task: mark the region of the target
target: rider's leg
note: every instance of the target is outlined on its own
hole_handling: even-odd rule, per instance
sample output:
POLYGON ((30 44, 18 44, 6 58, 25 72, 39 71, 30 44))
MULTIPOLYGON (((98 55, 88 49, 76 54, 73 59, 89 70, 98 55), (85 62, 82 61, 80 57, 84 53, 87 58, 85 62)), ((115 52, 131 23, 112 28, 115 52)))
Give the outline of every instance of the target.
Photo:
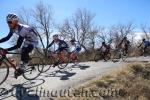
POLYGON ((143 52, 145 56, 146 50, 148 46, 145 46, 144 48, 144 52, 143 52))
POLYGON ((62 50, 60 53, 61 62, 65 62, 65 57, 67 53, 66 50, 62 50))
POLYGON ((78 56, 77 56, 81 50, 81 48, 77 48, 74 53, 74 60, 77 61, 78 61, 78 56))
POLYGON ((28 66, 29 58, 29 53, 32 52, 33 48, 34 50, 34 46, 31 44, 26 47, 23 47, 22 50, 21 55, 21 59, 22 65, 20 67, 24 69, 26 66, 27 64, 28 66))
POLYGON ((74 51, 73 53, 71 53, 70 57, 72 60, 76 60, 77 59, 77 55, 74 51))
POLYGON ((126 47, 125 50, 125 54, 128 54, 128 47, 126 47))

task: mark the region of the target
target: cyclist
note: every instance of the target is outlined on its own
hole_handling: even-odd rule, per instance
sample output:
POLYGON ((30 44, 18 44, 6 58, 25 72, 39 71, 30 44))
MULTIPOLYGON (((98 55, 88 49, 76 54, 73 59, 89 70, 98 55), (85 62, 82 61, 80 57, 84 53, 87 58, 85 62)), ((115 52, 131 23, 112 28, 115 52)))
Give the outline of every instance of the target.
POLYGON ((126 55, 128 53, 128 49, 130 44, 130 41, 126 38, 128 37, 124 37, 120 43, 119 43, 118 47, 124 50, 125 52, 126 55))
POLYGON ((104 42, 102 42, 102 45, 99 50, 101 50, 101 51, 103 55, 101 56, 104 56, 108 53, 110 52, 110 45, 108 45, 104 42))
POLYGON ((18 69, 16 69, 15 74, 14 72, 15 78, 16 78, 23 73, 25 68, 28 64, 29 58, 29 53, 38 45, 38 41, 37 34, 33 28, 27 25, 24 25, 19 23, 19 19, 17 15, 12 13, 10 14, 8 14, 6 18, 7 23, 9 27, 10 31, 8 35, 0 40, 0 43, 2 43, 9 40, 13 35, 15 32, 18 36, 19 34, 19 37, 17 41, 16 45, 6 49, 4 49, 5 52, 15 50, 21 47, 22 46, 21 55, 21 61, 18 69), (23 47, 22 45, 23 44, 23 47))
POLYGON ((149 46, 150 46, 150 42, 145 40, 145 37, 144 39, 143 37, 142 42, 138 47, 141 47, 143 44, 144 48, 143 46, 144 51, 144 53, 149 46))
POLYGON ((58 34, 54 34, 56 35, 53 35, 53 40, 47 47, 47 49, 51 47, 51 46, 56 44, 57 46, 58 44, 58 49, 55 50, 53 55, 55 58, 57 54, 60 53, 61 59, 62 64, 65 60, 66 59, 64 59, 67 52, 68 52, 68 48, 69 48, 67 43, 64 41, 59 39, 59 38, 58 34))
POLYGON ((81 51, 81 45, 79 44, 80 43, 75 40, 75 39, 71 39, 70 41, 71 45, 72 48, 70 49, 72 49, 71 52, 70 58, 74 61, 75 61, 79 58, 77 58, 77 54, 81 51))

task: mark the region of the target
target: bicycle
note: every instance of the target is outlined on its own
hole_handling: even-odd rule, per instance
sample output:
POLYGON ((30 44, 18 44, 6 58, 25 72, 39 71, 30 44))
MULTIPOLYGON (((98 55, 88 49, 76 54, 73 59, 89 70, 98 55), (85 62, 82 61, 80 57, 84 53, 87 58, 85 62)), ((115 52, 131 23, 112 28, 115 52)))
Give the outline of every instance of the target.
POLYGON ((114 54, 112 58, 112 62, 113 61, 116 59, 122 59, 122 61, 125 61, 127 59, 128 55, 128 53, 127 55, 125 49, 119 48, 117 48, 113 50, 114 54))
POLYGON ((100 60, 101 57, 104 61, 109 61, 107 60, 111 59, 111 53, 109 51, 103 52, 101 51, 97 52, 97 50, 94 57, 94 60, 96 63, 99 59, 100 60))
POLYGON ((140 54, 145 57, 149 54, 148 51, 150 47, 149 45, 145 50, 145 47, 143 46, 137 48, 141 48, 138 50, 142 53, 140 54))
MULTIPOLYGON (((20 53, 6 52, 8 53, 4 52, 4 51, 1 47, 0 50, 0 85, 4 83, 8 77, 10 68, 11 67, 16 71, 14 72, 18 71, 17 69, 17 65, 14 64, 12 60, 11 60, 5 55, 10 54, 20 54, 20 53)), ((39 68, 40 64, 32 63, 35 61, 38 61, 36 60, 35 59, 35 58, 39 59, 39 61, 41 60, 37 57, 33 57, 31 58, 30 59, 29 64, 25 69, 22 75, 25 79, 29 80, 33 80, 37 78, 39 75, 40 77, 41 72, 40 74, 37 70, 36 72, 37 68, 38 66, 39 68), (34 61, 31 61, 33 60, 34 58, 34 61)))
POLYGON ((50 55, 44 57, 42 60, 43 66, 42 67, 38 67, 38 71, 42 73, 47 72, 51 67, 55 68, 53 67, 58 66, 59 69, 63 69, 66 68, 69 63, 69 55, 67 54, 69 54, 66 50, 66 53, 63 59, 65 60, 62 60, 61 53, 62 52, 56 53, 55 53, 51 51, 50 50, 48 54, 50 55))

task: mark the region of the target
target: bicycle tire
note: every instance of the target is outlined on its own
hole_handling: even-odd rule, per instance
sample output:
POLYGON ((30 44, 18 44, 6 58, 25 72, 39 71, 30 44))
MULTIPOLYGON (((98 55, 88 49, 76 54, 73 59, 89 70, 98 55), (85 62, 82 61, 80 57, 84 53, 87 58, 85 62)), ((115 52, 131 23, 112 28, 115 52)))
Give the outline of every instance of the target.
POLYGON ((38 66, 38 71, 42 73, 47 72, 53 65, 54 64, 49 65, 48 62, 52 62, 49 60, 53 60, 50 58, 42 58, 41 60, 42 66, 38 66), (48 64, 48 65, 47 66, 47 64, 48 64))
POLYGON ((125 51, 121 51, 122 53, 121 52, 121 57, 122 61, 125 61, 127 58, 127 53, 126 55, 125 51))
MULTIPOLYGON (((25 71, 22 76, 24 77, 26 80, 33 80, 40 76, 41 72, 38 71, 39 66, 43 66, 43 65, 41 65, 41 63, 38 63, 38 64, 33 64, 31 63, 32 61, 30 60, 30 64, 27 66, 27 68, 25 69, 25 71), (32 72, 36 71, 36 74, 34 73, 32 76, 32 72), (27 73, 28 71, 29 73, 27 73), (29 75, 27 76, 27 75, 29 75), (35 74, 35 75, 34 74, 35 74), (33 75, 34 75, 34 76, 33 75), (32 77, 33 76, 33 77, 32 77)), ((36 58, 40 60, 40 58, 39 57, 32 57, 31 59, 33 60, 34 59, 36 62, 37 60, 35 60, 35 58, 36 58)), ((42 67, 42 69, 45 67, 42 67)), ((42 71, 42 70, 41 71, 42 71)))
MULTIPOLYGON (((2 74, 1 70, 4 70, 2 69, 6 67, 6 71, 7 70, 6 72, 5 70, 6 74, 2 80, 1 79, 0 77, 0 85, 2 85, 6 80, 9 74, 9 67, 6 62, 3 62, 3 60, 0 66, 0 74, 2 74), (4 64, 5 66, 1 66, 4 64)), ((0 76, 4 76, 2 75, 0 75, 0 76)))
POLYGON ((94 59, 95 62, 99 62, 97 61, 100 60, 100 54, 96 53, 98 54, 95 54, 94 59))

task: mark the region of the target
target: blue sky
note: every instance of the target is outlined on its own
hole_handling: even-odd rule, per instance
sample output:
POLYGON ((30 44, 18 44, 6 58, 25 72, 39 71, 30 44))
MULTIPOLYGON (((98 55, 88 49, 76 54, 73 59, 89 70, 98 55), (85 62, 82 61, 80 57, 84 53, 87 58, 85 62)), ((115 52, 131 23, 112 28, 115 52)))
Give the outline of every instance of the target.
MULTIPOLYGON (((150 12, 149 14, 150 8, 150 0, 42 0, 45 4, 49 4, 53 7, 54 13, 54 17, 57 22, 58 23, 63 21, 66 17, 70 17, 78 8, 85 9, 89 10, 90 11, 96 15, 94 20, 96 24, 101 25, 108 26, 108 27, 114 24, 121 23, 125 23, 132 22, 137 26, 137 30, 139 30, 141 24, 149 24, 150 22, 150 12)), ((32 8, 40 1, 38 0, 1 0, 0 3, 0 38, 1 38, 6 35, 9 31, 8 27, 7 26, 5 18, 7 14, 13 12, 17 13, 19 9, 23 7, 26 8, 32 8)))

